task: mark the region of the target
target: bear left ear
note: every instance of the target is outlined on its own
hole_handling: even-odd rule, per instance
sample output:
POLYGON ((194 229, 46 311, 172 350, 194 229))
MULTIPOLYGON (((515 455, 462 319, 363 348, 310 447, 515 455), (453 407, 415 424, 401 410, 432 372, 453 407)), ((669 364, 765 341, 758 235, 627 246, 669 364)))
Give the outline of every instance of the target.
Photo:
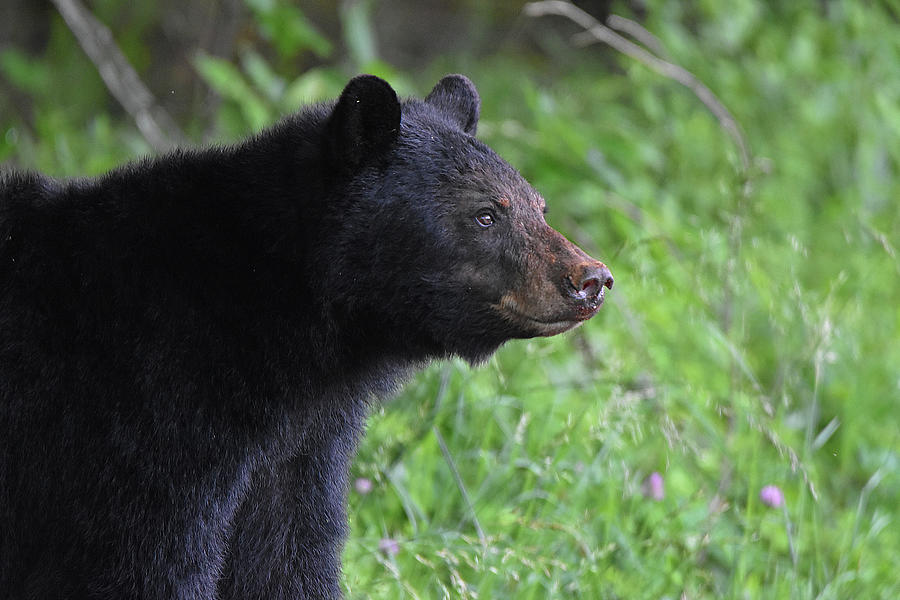
POLYGON ((426 102, 438 108, 448 116, 466 133, 471 135, 475 135, 480 112, 480 98, 474 85, 467 77, 457 74, 446 76, 440 80, 426 98, 426 102))
POLYGON ((327 125, 327 136, 335 162, 346 167, 354 168, 385 153, 394 143, 399 133, 401 120, 401 107, 395 92, 389 84, 380 78, 370 75, 360 75, 351 79, 344 89, 333 110, 327 125))

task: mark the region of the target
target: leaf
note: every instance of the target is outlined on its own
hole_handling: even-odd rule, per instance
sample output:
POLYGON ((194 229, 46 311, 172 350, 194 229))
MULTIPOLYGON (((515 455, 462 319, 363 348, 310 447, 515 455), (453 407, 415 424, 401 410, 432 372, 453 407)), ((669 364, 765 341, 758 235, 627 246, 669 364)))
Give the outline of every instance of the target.
POLYGON ((371 2, 365 0, 347 1, 342 6, 342 17, 344 40, 355 65, 364 65, 372 63, 377 59, 377 51, 371 16, 371 2))
POLYGON ((345 82, 342 75, 333 70, 313 68, 304 73, 288 85, 282 97, 280 104, 285 110, 295 110, 300 106, 313 102, 324 100, 336 96, 345 82))
POLYGON ((272 102, 278 102, 285 90, 285 81, 278 75, 273 70, 269 64, 261 55, 253 51, 249 50, 242 53, 241 58, 241 64, 243 69, 256 89, 260 91, 266 98, 272 102))
POLYGON ((224 98, 233 101, 239 108, 242 115, 251 129, 258 130, 268 124, 272 118, 272 112, 263 100, 246 81, 242 73, 233 65, 226 60, 206 55, 200 54, 193 60, 198 71, 207 83, 224 98))
POLYGON ((0 71, 11 83, 22 91, 29 94, 40 95, 50 88, 51 74, 45 63, 38 60, 33 60, 22 52, 12 48, 0 51, 0 71))
POLYGON ((266 38, 272 43, 283 58, 290 58, 308 49, 321 58, 326 58, 331 55, 333 48, 331 42, 316 30, 301 11, 297 7, 278 0, 245 0, 247 6, 252 9, 266 38))

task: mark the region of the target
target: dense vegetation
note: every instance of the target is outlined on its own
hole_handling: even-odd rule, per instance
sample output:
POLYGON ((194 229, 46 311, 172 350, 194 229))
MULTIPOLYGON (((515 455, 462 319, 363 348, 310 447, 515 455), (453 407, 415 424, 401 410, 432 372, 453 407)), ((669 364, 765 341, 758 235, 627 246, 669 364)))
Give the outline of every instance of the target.
MULTIPOLYGON (((217 92, 213 110, 180 119, 192 138, 230 140, 263 126, 305 100, 333 96, 356 70, 386 75, 404 92, 422 94, 445 72, 465 72, 477 82, 484 102, 480 136, 522 171, 549 200, 551 224, 611 266, 617 283, 599 317, 568 336, 508 344, 483 370, 452 362, 434 366, 373 415, 352 476, 345 582, 349 598, 900 598, 898 500, 900 496, 900 260, 900 26, 896 1, 762 2, 648 2, 642 24, 659 38, 667 59, 686 68, 715 92, 740 123, 751 154, 746 171, 734 142, 692 92, 635 61, 598 46, 576 47, 569 39, 579 29, 559 18, 524 18, 514 5, 502 43, 467 48, 406 68, 379 60, 382 40, 369 3, 345 3, 340 19, 344 42, 320 32, 298 10, 274 0, 246 0, 248 35, 225 56, 189 55, 199 87, 217 92)), ((151 150, 128 117, 110 101, 105 87, 61 20, 53 15, 46 44, 40 51, 7 45, 0 54, 0 160, 62 176, 100 171, 151 150)), ((161 7, 132 15, 116 38, 140 72, 155 61, 144 32, 163 19, 161 7)), ((116 2, 93 3, 101 20, 124 19, 116 2)))

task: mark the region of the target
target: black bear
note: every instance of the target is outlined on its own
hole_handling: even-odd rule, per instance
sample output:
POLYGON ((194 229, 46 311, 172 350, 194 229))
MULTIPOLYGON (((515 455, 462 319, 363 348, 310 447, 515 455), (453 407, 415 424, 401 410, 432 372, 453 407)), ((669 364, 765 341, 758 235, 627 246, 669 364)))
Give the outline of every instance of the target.
POLYGON ((101 177, 60 181, 36 174, 6 173, 0 181, 0 596, 4 598, 220 598, 338 598, 347 469, 372 399, 386 396, 426 361, 455 355, 478 364, 509 339, 555 335, 594 316, 613 280, 609 270, 544 223, 544 199, 510 166, 475 138, 480 100, 470 80, 455 74, 441 80, 425 99, 400 101, 389 84, 371 75, 352 78, 337 101, 312 106, 236 146, 177 152, 123 166, 101 177))

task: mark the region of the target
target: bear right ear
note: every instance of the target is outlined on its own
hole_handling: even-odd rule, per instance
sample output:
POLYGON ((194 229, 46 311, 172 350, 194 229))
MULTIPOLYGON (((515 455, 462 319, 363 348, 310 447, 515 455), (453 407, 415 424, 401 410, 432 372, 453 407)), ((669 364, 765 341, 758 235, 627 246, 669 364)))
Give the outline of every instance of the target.
POLYGON ((326 127, 328 143, 336 163, 350 168, 354 168, 385 153, 393 144, 399 133, 401 118, 401 108, 396 93, 388 83, 377 77, 370 75, 359 75, 351 80, 344 89, 333 110, 326 127))
POLYGON ((425 99, 425 102, 438 108, 455 122, 464 133, 475 135, 480 112, 480 98, 473 82, 463 75, 456 74, 443 77, 425 99))

